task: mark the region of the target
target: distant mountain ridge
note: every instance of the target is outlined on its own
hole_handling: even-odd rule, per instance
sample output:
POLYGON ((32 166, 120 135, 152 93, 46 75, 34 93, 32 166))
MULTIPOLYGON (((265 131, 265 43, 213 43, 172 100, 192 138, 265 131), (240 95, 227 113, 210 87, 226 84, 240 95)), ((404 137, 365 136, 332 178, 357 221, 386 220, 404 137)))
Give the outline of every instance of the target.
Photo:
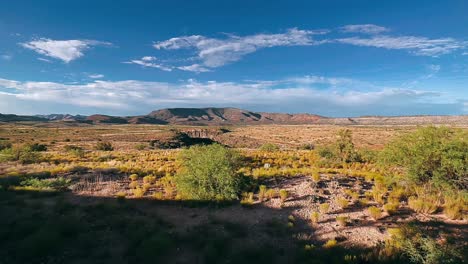
POLYGON ((274 113, 256 112, 235 108, 171 108, 167 109, 163 109, 152 112, 147 116, 173 124, 198 124, 196 123, 203 124, 300 124, 313 123, 324 117, 311 114, 294 114, 274 113))
POLYGON ((63 114, 58 114, 27 116, 8 114, 0 114, 0 122, 57 122, 78 123, 101 124, 149 124, 208 125, 229 125, 282 124, 289 125, 312 124, 351 125, 412 125, 437 124, 468 125, 468 116, 400 116, 396 117, 374 116, 367 116, 351 118, 331 118, 318 115, 305 113, 301 114, 274 113, 262 112, 256 112, 235 108, 220 108, 211 107, 207 108, 168 108, 153 111, 147 115, 135 116, 113 116, 96 114, 88 116, 63 114))

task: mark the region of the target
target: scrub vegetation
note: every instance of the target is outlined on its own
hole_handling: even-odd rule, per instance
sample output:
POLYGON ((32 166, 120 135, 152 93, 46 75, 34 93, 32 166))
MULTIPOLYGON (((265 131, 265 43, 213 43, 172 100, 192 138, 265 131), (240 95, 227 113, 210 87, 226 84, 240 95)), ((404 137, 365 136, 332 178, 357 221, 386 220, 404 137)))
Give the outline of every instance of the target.
POLYGON ((336 127, 326 140, 320 130, 310 126, 270 126, 270 133, 258 138, 258 133, 268 127, 228 127, 214 137, 199 139, 187 136, 201 127, 146 125, 69 125, 43 126, 32 123, 0 125, 0 247, 0 263, 425 263, 463 263, 467 254, 468 200, 468 132, 465 128, 442 127, 401 128, 363 127, 336 127), (292 143, 290 135, 281 137, 272 132, 288 130, 296 134, 299 141, 292 143), (305 141, 300 135, 301 128, 306 135, 311 130, 319 131, 305 141), (362 137, 370 131, 375 131, 372 137, 362 137), (250 128, 251 137, 246 137, 250 128))

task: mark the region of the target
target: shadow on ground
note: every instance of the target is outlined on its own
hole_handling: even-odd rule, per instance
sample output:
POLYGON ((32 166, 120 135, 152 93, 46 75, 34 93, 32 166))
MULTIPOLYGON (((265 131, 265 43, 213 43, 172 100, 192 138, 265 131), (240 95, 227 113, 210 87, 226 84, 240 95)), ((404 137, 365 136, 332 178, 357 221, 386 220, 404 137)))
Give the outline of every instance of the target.
POLYGON ((291 220, 287 218, 294 208, 271 209, 261 205, 254 205, 250 208, 245 208, 236 203, 219 204, 200 201, 165 201, 142 199, 123 199, 83 196, 78 196, 68 192, 8 191, 0 191, 0 263, 345 263, 346 257, 353 263, 378 263, 373 259, 354 261, 352 257, 369 251, 358 249, 345 249, 338 247, 326 249, 317 244, 315 248, 308 250, 303 249, 311 241, 304 241, 299 234, 308 225, 300 219, 291 220), (258 217, 260 214, 271 214, 269 218, 258 217))

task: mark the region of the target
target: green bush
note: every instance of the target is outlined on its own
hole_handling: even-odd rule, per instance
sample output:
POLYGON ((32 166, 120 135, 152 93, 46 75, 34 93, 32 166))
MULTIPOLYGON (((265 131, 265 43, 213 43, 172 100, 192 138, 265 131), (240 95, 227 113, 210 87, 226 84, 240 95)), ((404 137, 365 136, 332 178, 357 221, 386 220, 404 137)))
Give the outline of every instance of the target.
POLYGON ((310 143, 305 143, 307 144, 304 144, 298 147, 298 149, 303 150, 314 150, 315 148, 314 144, 310 143))
POLYGON ((416 132, 404 135, 387 145, 380 155, 380 162, 385 165, 396 166, 404 168, 406 178, 410 183, 419 185, 425 183, 433 184, 438 187, 442 187, 446 189, 468 189, 468 133, 462 130, 444 127, 427 127, 416 130, 416 132))
POLYGON ((4 140, 0 140, 0 151, 2 150, 11 148, 12 146, 11 142, 4 140))
POLYGON ((68 145, 64 147, 64 150, 77 157, 82 158, 85 156, 85 152, 82 147, 77 146, 73 145, 68 145))
POLYGON ((360 157, 361 162, 366 163, 376 163, 378 159, 379 155, 379 152, 375 150, 365 149, 363 149, 358 151, 359 159, 360 157))
POLYGON ((98 142, 96 145, 96 150, 105 151, 113 151, 114 149, 111 143, 109 142, 98 142))
POLYGON ((27 148, 29 148, 30 151, 37 152, 47 151, 47 146, 44 144, 34 143, 30 143, 32 144, 28 144, 24 147, 27 148))
POLYGON ((0 162, 11 161, 18 161, 24 164, 36 163, 39 162, 43 160, 42 155, 39 153, 32 151, 29 147, 25 146, 26 147, 14 147, 5 149, 0 151, 0 162))
POLYGON ((445 241, 426 235, 427 232, 412 225, 406 225, 396 231, 398 232, 391 232, 391 239, 386 242, 388 247, 392 247, 403 254, 405 256, 413 263, 424 264, 446 264, 463 263, 463 244, 457 243, 451 240, 445 241))
POLYGON ((136 150, 140 150, 140 151, 145 149, 146 147, 146 145, 144 144, 137 144, 134 146, 136 150))
POLYGON ((271 152, 280 150, 280 147, 278 145, 271 143, 266 143, 262 145, 259 149, 263 151, 266 151, 271 152))
POLYGON ((335 143, 331 145, 327 146, 322 146, 317 149, 317 152, 320 157, 337 162, 344 163, 356 162, 360 162, 361 160, 359 153, 356 150, 352 141, 352 134, 351 130, 347 129, 342 129, 338 131, 337 136, 338 137, 335 143))
POLYGON ((193 146, 188 149, 184 149, 179 155, 178 160, 181 164, 181 168, 175 178, 175 181, 178 192, 184 197, 191 199, 202 200, 212 200, 221 199, 226 200, 237 199, 240 192, 241 182, 241 177, 237 173, 240 163, 240 156, 237 152, 224 147, 218 144, 213 144, 204 146, 193 146))
POLYGON ((26 186, 35 188, 40 189, 48 189, 63 190, 67 189, 70 184, 71 180, 60 177, 59 178, 51 179, 44 179, 32 178, 21 181, 20 185, 22 186, 26 186))
POLYGON ((83 148, 79 146, 73 145, 66 145, 65 147, 64 145, 64 150, 68 152, 75 150, 83 150, 83 148))
POLYGON ((330 147, 326 146, 321 146, 317 148, 317 152, 320 157, 327 159, 334 159, 335 157, 335 155, 333 151, 330 147))
POLYGON ((338 138, 334 146, 335 156, 342 162, 356 162, 360 161, 359 155, 357 151, 355 149, 354 144, 352 141, 352 134, 351 130, 347 129, 342 129, 338 131, 338 138))

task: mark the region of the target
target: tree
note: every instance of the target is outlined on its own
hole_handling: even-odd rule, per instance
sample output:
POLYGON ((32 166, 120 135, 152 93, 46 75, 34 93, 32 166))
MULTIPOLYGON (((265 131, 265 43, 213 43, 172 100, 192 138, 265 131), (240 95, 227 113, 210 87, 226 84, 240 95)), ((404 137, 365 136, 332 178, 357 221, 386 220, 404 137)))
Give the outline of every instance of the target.
POLYGON ((335 154, 338 159, 342 162, 352 162, 357 161, 359 160, 359 156, 355 149, 354 144, 352 141, 352 134, 351 130, 347 129, 342 129, 338 131, 338 138, 335 144, 335 154))
POLYGON ((221 199, 225 200, 236 199, 240 191, 241 177, 237 173, 240 163, 240 155, 235 151, 224 147, 218 144, 199 146, 193 146, 182 151, 178 159, 182 167, 175 178, 176 186, 179 193, 186 198, 200 200, 210 200, 221 199))
POLYGON ((380 157, 380 162, 387 165, 399 166, 404 169, 406 178, 414 184, 430 183, 438 187, 465 190, 468 188, 468 133, 460 129, 456 129, 444 127, 439 128, 432 126, 431 127, 421 128, 414 132, 400 137, 395 140, 386 146, 380 157))

